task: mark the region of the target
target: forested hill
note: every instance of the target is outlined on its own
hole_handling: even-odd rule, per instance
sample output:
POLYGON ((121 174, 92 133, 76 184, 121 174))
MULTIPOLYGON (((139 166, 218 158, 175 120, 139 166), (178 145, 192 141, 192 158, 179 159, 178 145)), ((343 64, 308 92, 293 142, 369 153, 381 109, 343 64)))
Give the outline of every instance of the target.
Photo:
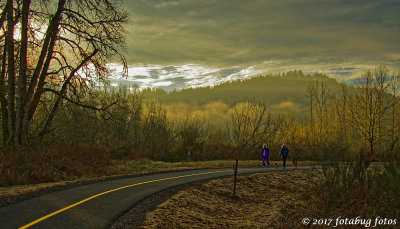
POLYGON ((234 81, 222 83, 213 87, 208 87, 190 88, 177 91, 167 92, 161 89, 147 89, 143 90, 144 98, 154 98, 165 104, 180 102, 196 105, 202 105, 210 102, 219 100, 231 106, 247 99, 261 101, 269 105, 279 104, 290 101, 303 107, 307 105, 307 99, 305 94, 308 86, 314 82, 325 82, 331 93, 337 93, 340 89, 340 83, 333 79, 323 74, 306 75, 301 71, 292 71, 287 73, 272 75, 273 74, 255 76, 248 79, 234 81))

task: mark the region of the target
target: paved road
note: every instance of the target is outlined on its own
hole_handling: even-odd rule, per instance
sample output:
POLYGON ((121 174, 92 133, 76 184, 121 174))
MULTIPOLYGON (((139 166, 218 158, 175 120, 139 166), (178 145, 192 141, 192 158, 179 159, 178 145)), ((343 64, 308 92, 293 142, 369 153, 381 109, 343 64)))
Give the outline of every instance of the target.
MULTIPOLYGON (((0 208, 0 229, 17 228, 66 228, 70 229, 75 228, 106 228, 116 219, 137 203, 151 195, 162 190, 186 183, 232 175, 234 170, 228 168, 223 169, 206 169, 166 173, 136 177, 126 178, 85 185, 47 194, 19 202, 6 206, 0 208)), ((281 168, 239 168, 238 174, 259 173, 264 172, 281 171, 281 168)), ((304 166, 297 169, 310 169, 310 166, 304 166)), ((288 168, 285 170, 290 170, 293 168, 288 168)))

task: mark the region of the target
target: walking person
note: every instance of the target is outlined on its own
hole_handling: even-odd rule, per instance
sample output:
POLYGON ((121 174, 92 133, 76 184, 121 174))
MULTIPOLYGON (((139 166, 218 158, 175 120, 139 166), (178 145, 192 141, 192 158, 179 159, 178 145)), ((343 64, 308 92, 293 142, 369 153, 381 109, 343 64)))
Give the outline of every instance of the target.
POLYGON ((263 163, 263 167, 265 167, 265 162, 266 160, 269 168, 270 165, 269 159, 270 153, 268 146, 264 144, 263 147, 263 148, 260 155, 261 155, 263 163))
POLYGON ((285 168, 286 162, 286 160, 290 152, 288 148, 287 148, 285 144, 283 144, 281 149, 280 152, 280 156, 282 157, 283 163, 283 168, 285 168))

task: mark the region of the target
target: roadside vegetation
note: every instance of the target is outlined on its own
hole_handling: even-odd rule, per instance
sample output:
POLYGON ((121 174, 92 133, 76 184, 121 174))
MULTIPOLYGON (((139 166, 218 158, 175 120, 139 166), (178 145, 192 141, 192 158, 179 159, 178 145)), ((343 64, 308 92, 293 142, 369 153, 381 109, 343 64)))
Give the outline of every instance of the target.
POLYGON ((369 167, 366 163, 364 159, 359 159, 354 163, 338 166, 326 167, 319 173, 320 179, 310 182, 310 188, 311 192, 305 192, 303 197, 307 202, 309 206, 301 211, 306 215, 311 216, 316 218, 337 216, 348 217, 352 217, 361 216, 365 218, 374 218, 378 216, 382 218, 398 219, 400 215, 399 213, 400 205, 400 166, 394 163, 385 165, 385 168, 379 167, 369 167))
MULTIPOLYGON (((18 152, 10 152, 0 155, 1 160, 0 167, 2 174, 0 181, 1 186, 5 186, 33 184, 48 182, 91 180, 120 176, 137 175, 158 172, 164 172, 177 170, 211 168, 234 168, 234 160, 208 160, 202 161, 184 160, 177 162, 170 162, 145 159, 128 160, 112 159, 109 153, 103 153, 102 149, 98 148, 70 145, 72 146, 65 146, 63 150, 57 149, 42 148, 30 149, 19 149, 18 152)), ((249 167, 260 166, 260 161, 256 160, 241 160, 239 166, 242 167, 249 167)), ((298 165, 310 165, 314 163, 310 161, 301 161, 298 165)), ((281 165, 280 161, 274 163, 281 165)))

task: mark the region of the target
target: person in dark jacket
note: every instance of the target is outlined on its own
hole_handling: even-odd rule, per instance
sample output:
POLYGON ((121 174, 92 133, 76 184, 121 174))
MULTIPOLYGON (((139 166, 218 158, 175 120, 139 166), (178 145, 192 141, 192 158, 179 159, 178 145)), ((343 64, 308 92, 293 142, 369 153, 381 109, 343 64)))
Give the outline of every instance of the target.
POLYGON ((283 144, 281 149, 280 151, 280 155, 282 158, 283 162, 283 166, 285 169, 286 161, 286 160, 290 152, 288 148, 287 148, 285 144, 283 144))
POLYGON ((265 162, 266 160, 269 168, 270 165, 269 159, 270 153, 268 146, 267 147, 264 143, 263 148, 260 154, 260 155, 262 158, 263 163, 263 167, 265 167, 265 162))

